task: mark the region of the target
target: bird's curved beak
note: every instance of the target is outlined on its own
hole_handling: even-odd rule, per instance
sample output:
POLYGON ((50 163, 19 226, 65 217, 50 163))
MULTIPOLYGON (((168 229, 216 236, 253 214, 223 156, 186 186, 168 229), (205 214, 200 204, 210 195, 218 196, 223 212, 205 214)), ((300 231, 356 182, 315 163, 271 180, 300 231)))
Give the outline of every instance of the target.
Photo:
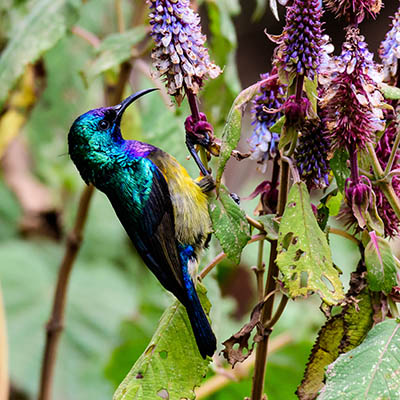
POLYGON ((131 95, 122 101, 122 102, 112 108, 116 111, 116 115, 115 122, 119 124, 121 120, 122 116, 124 112, 128 107, 128 106, 141 97, 153 91, 158 90, 158 88, 152 88, 148 89, 145 89, 137 92, 131 95))

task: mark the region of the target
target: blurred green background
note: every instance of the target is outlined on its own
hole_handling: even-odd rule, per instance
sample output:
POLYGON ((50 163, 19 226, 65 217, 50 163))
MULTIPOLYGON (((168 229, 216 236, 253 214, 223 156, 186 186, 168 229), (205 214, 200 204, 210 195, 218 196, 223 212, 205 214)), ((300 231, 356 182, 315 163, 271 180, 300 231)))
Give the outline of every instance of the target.
MULTIPOLYGON (((27 213, 10 180, 15 163, 0 163, 0 281, 6 309, 12 391, 12 399, 34 399, 37 392, 45 334, 45 324, 48 319, 59 265, 65 248, 65 235, 72 227, 83 183, 67 154, 66 138, 70 125, 77 116, 88 110, 104 104, 104 84, 115 79, 119 65, 113 65, 88 81, 81 76, 92 69, 100 54, 86 41, 69 31, 41 58, 45 71, 46 86, 19 135, 8 144, 5 156, 17 145, 22 162, 28 166, 19 177, 39 184, 44 191, 48 213, 32 225, 27 219, 27 213)), ((68 294, 66 326, 62 336, 56 370, 54 398, 62 400, 110 399, 114 391, 149 342, 163 311, 174 299, 164 291, 140 260, 115 216, 110 204, 101 193, 96 193, 91 206, 83 244, 73 271, 68 294)), ((222 77, 206 85, 200 104, 213 123, 218 137, 233 99, 240 89, 256 81, 259 74, 268 70, 272 49, 263 32, 265 27, 272 33, 279 33, 283 22, 274 21, 269 10, 261 8, 258 19, 254 20, 252 16, 257 4, 263 6, 263 1, 245 2, 219 0, 212 2, 194 2, 203 18, 204 29, 208 33, 212 58, 225 69, 222 77)), ((277 347, 268 360, 266 387, 269 400, 295 399, 294 391, 301 380, 305 365, 318 330, 324 319, 317 296, 305 300, 291 301, 273 332, 271 347, 277 347)), ((256 263, 257 243, 245 248, 239 267, 223 261, 205 281, 212 305, 211 317, 219 344, 227 339, 245 323, 255 302, 255 279, 250 267, 256 263)), ((178 110, 158 94, 142 98, 127 114, 123 128, 124 136, 149 142, 174 155, 195 178, 196 170, 193 160, 188 160, 184 140, 183 122, 188 113, 186 103, 178 110)), ((95 34, 100 40, 118 31, 114 2, 110 0, 68 1, 79 13, 79 18, 72 24, 95 34)), ((24 28, 23 21, 38 2, 34 0, 4 0, 0 6, 0 51, 4 49, 13 31, 24 28)), ((242 162, 230 161, 226 176, 226 185, 242 197, 248 196, 265 177, 258 173, 254 161, 246 160, 242 162)), ((349 274, 359 259, 354 244, 334 236, 331 240, 334 262, 344 271, 343 282, 348 282, 349 274)), ((150 56, 145 51, 139 61, 134 61, 126 93, 155 85, 149 74, 150 56)), ((204 398, 219 400, 243 398, 251 393, 251 369, 240 382, 230 381, 218 391, 204 398)), ((144 1, 122 1, 125 21, 128 27, 144 1)), ((382 39, 394 6, 388 5, 377 21, 382 39)), ((220 250, 214 240, 201 262, 205 266, 220 250)), ((226 365, 220 356, 209 368, 209 378, 226 365)), ((257 203, 258 199, 242 202, 242 206, 250 216, 257 203)), ((242 149, 247 151, 246 139, 250 129, 248 116, 243 131, 242 149)), ((369 32, 369 22, 364 28, 369 32)))

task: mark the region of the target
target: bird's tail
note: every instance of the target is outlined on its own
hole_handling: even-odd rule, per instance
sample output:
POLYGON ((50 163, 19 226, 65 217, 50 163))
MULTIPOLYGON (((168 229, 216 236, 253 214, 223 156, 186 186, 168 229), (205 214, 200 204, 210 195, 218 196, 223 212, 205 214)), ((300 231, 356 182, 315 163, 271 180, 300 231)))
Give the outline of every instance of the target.
POLYGON ((199 300, 198 296, 196 292, 193 287, 190 298, 185 303, 185 305, 189 318, 199 351, 203 358, 206 358, 207 355, 212 356, 216 349, 216 339, 206 315, 199 300))

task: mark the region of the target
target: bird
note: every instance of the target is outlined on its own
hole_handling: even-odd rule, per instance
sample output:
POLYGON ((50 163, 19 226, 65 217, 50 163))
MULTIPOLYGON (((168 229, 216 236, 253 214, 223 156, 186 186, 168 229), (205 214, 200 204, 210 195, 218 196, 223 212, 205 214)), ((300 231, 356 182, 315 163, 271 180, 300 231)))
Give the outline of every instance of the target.
POLYGON ((92 184, 107 196, 119 220, 145 263, 164 288, 173 293, 186 309, 200 354, 204 358, 213 355, 216 349, 216 338, 200 302, 192 276, 197 265, 197 260, 201 252, 208 244, 212 231, 208 208, 207 194, 214 186, 210 175, 194 181, 173 156, 150 144, 134 140, 125 140, 122 135, 120 126, 123 113, 134 101, 156 89, 145 89, 131 95, 115 106, 93 109, 79 116, 73 123, 68 134, 68 143, 69 155, 86 184, 92 184))

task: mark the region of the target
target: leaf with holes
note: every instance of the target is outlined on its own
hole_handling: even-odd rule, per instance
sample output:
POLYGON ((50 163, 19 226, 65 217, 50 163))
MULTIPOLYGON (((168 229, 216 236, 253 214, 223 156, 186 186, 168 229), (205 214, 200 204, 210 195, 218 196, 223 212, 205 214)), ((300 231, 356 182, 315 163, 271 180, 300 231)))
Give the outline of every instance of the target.
MULTIPOLYGON (((174 399, 195 399, 194 388, 200 384, 207 371, 209 360, 204 360, 199 352, 185 308, 176 300, 164 313, 150 343, 145 351, 136 362, 126 377, 120 385, 114 395, 113 400, 121 400, 174 399)), ((210 311, 210 307, 204 286, 197 284, 197 292, 206 312, 210 311)))
POLYGON ((283 281, 290 297, 305 296, 313 292, 317 292, 326 304, 334 304, 343 299, 344 295, 338 271, 333 265, 329 246, 326 237, 318 225, 311 207, 310 197, 304 182, 294 183, 290 191, 286 208, 281 220, 279 231, 277 264, 283 275, 283 281))
POLYGON ((368 273, 367 277, 370 289, 374 291, 382 291, 388 294, 397 283, 397 272, 395 261, 389 243, 384 238, 377 236, 375 232, 369 232, 370 240, 365 249, 365 261, 368 273))
POLYGON ((399 377, 400 365, 400 323, 395 320, 387 320, 376 325, 368 334, 362 344, 347 353, 342 355, 328 367, 326 374, 326 384, 318 396, 318 400, 346 400, 363 399, 367 400, 384 399, 400 399, 400 381, 399 377))
POLYGON ((0 57, 0 107, 17 80, 23 73, 27 64, 35 62, 43 53, 51 48, 67 33, 67 29, 78 19, 78 9, 74 2, 66 0, 38 0, 33 3, 29 14, 19 22, 15 26, 9 37, 11 38, 0 57))
POLYGON ((209 206, 209 211, 214 231, 216 236, 228 258, 237 264, 240 262, 241 252, 248 242, 250 238, 250 229, 244 213, 231 197, 225 186, 220 188, 219 196, 210 199, 209 206))
POLYGON ((235 99, 232 106, 222 133, 222 140, 220 153, 217 170, 216 180, 217 188, 219 188, 223 172, 232 152, 236 147, 239 142, 241 134, 241 126, 243 114, 248 103, 255 95, 258 91, 262 81, 260 81, 243 90, 235 99))

